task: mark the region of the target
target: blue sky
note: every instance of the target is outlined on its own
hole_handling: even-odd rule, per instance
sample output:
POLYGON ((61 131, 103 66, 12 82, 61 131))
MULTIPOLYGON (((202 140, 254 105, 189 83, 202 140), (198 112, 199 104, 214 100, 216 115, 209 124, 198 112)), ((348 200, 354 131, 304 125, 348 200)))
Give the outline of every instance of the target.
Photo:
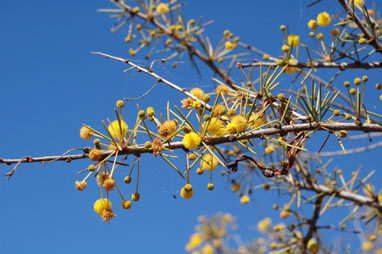
MULTIPOLYGON (((60 154, 71 148, 90 146, 90 143, 79 139, 79 129, 83 123, 102 129, 101 120, 114 116, 115 101, 125 97, 137 97, 153 85, 153 81, 139 73, 124 73, 125 65, 90 54, 91 51, 99 51, 127 58, 129 46, 123 41, 127 28, 113 34, 109 31, 114 22, 105 14, 96 12, 97 8, 113 7, 109 1, 22 1, 0 1, 0 122, 0 158, 19 158, 26 155, 35 156, 60 154)), ((240 234, 243 240, 249 240, 257 235, 255 228, 258 221, 265 216, 271 216, 278 223, 278 213, 270 209, 275 196, 262 191, 253 195, 251 204, 244 208, 237 199, 226 187, 226 178, 215 176, 215 191, 207 192, 208 175, 193 176, 196 193, 192 200, 182 200, 177 193, 185 182, 165 164, 149 155, 144 155, 142 164, 141 201, 133 204, 133 209, 126 211, 116 208, 117 217, 109 223, 103 223, 93 211, 93 203, 98 197, 99 191, 94 181, 89 181, 85 192, 77 192, 73 185, 78 178, 74 174, 88 166, 89 160, 52 163, 43 166, 39 164, 21 165, 10 181, 0 177, 0 253, 102 253, 107 252, 146 253, 182 253, 189 236, 193 233, 199 215, 212 215, 219 211, 231 213, 239 218, 240 234)), ((229 29, 242 40, 274 55, 280 55, 281 35, 278 28, 282 24, 289 25, 294 33, 305 36, 309 32, 305 23, 323 9, 338 10, 332 0, 306 10, 303 1, 248 1, 235 4, 231 1, 188 1, 184 9, 186 18, 197 18, 201 15, 204 20, 215 20, 206 33, 217 42, 225 29, 229 29)), ((188 89, 196 85, 212 91, 211 72, 203 66, 200 80, 191 69, 189 61, 185 59, 175 71, 168 65, 157 70, 170 80, 188 89)), ((142 108, 153 106, 160 111, 165 111, 165 101, 176 103, 184 97, 161 84, 139 103, 142 108)), ((361 162, 366 172, 378 167, 377 159, 378 151, 372 151, 366 154, 352 156, 350 160, 332 163, 353 172, 361 162)), ((128 103, 124 114, 126 119, 136 119, 136 102, 128 103)), ((328 143, 327 150, 339 150, 337 143, 328 143)), ((4 174, 12 168, 0 164, 0 174, 4 174)), ((115 173, 121 180, 127 173, 127 169, 115 173)), ((143 63, 144 55, 138 55, 136 63, 143 63)), ((343 78, 353 79, 359 73, 355 72, 343 78)), ((375 99, 376 111, 382 112, 375 99)), ((375 79, 377 74, 369 72, 370 77, 375 79)), ((285 88, 294 87, 288 83, 285 88)))

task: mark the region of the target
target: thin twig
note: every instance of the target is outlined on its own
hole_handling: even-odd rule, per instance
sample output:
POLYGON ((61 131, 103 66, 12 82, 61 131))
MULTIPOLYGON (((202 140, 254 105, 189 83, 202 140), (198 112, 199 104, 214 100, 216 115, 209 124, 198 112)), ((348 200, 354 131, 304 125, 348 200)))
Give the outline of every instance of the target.
POLYGON ((144 97, 151 92, 151 91, 159 82, 157 81, 153 86, 142 95, 138 97, 134 98, 125 98, 122 100, 129 101, 133 101, 142 99, 144 97))
POLYGON ((320 154, 309 154, 312 155, 316 155, 321 157, 324 156, 330 156, 347 155, 352 154, 359 153, 382 147, 382 142, 377 142, 377 143, 370 145, 352 149, 347 149, 345 154, 344 150, 343 152, 342 150, 338 151, 321 152, 320 154))
POLYGON ((184 94, 194 100, 201 102, 201 104, 205 106, 208 111, 212 110, 212 107, 206 103, 202 100, 199 99, 193 95, 184 88, 181 88, 175 84, 165 79, 152 71, 141 66, 135 64, 129 60, 118 57, 117 57, 100 52, 91 52, 92 54, 104 56, 104 57, 119 61, 129 65, 138 70, 153 77, 157 79, 158 82, 162 82, 172 88, 184 94))

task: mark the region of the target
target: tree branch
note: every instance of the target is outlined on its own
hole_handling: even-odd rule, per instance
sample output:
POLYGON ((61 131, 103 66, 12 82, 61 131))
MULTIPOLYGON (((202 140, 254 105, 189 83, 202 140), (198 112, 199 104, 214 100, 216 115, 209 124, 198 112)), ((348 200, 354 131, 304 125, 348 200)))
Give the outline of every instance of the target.
MULTIPOLYGON (((337 131, 342 130, 372 132, 382 132, 382 126, 375 124, 366 124, 358 125, 354 123, 331 123, 327 124, 314 122, 312 123, 306 123, 283 126, 279 128, 270 128, 253 131, 248 132, 242 135, 230 135, 222 137, 208 137, 204 138, 204 142, 207 145, 215 145, 234 142, 240 140, 259 138, 264 138, 265 136, 278 135, 283 135, 294 132, 295 133, 302 131, 337 131)), ((22 163, 31 162, 40 162, 54 160, 67 161, 86 158, 90 148, 84 148, 84 153, 80 154, 63 156, 62 155, 58 156, 32 157, 28 159, 4 159, 0 158, 0 164, 8 164, 8 165, 20 162, 22 163)), ((132 154, 137 155, 147 153, 153 153, 152 149, 147 149, 142 145, 137 147, 127 147, 122 149, 118 154, 121 155, 132 154)), ((185 149, 185 148, 181 140, 164 144, 163 147, 170 150, 177 149, 185 149)), ((106 157, 115 151, 108 151, 103 154, 103 157, 106 157)))
MULTIPOLYGON (((341 70, 350 69, 365 69, 378 68, 382 68, 382 62, 356 62, 352 63, 344 62, 319 62, 305 63, 301 62, 296 64, 290 63, 288 65, 289 67, 306 68, 337 68, 341 70)), ((271 66, 278 66, 278 64, 274 62, 262 62, 258 60, 254 60, 254 62, 252 63, 244 63, 239 65, 244 68, 250 67, 271 66)))

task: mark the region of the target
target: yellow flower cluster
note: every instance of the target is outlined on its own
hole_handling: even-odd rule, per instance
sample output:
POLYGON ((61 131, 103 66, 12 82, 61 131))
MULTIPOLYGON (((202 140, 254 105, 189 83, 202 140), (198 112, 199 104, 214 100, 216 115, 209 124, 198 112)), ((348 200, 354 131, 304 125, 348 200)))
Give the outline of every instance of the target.
POLYGON ((108 131, 113 139, 118 140, 116 139, 120 140, 124 138, 123 137, 127 136, 128 132, 128 128, 127 124, 123 121, 114 120, 108 127, 108 131))
POLYGON ((188 149, 193 149, 197 148, 200 144, 202 140, 199 136, 198 134, 191 132, 186 134, 183 139, 183 145, 188 149))

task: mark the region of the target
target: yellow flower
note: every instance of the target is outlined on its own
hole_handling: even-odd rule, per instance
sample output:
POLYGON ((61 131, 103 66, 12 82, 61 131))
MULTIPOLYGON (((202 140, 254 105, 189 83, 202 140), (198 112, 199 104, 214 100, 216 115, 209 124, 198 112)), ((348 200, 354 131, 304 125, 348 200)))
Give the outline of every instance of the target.
POLYGON ((186 134, 183 139, 183 145, 188 149, 193 149, 197 148, 200 144, 202 139, 200 138, 198 134, 191 132, 186 134))
POLYGON ((272 222, 270 218, 268 217, 266 217, 266 218, 262 220, 258 223, 257 227, 260 232, 266 232, 267 230, 270 226, 272 222))
POLYGON ((313 30, 317 28, 317 22, 314 20, 310 20, 308 23, 308 27, 313 30))
POLYGON ((362 6, 364 5, 364 0, 352 0, 351 3, 352 1, 355 5, 362 6))
POLYGON ((176 131, 177 126, 177 122, 176 122, 173 120, 167 120, 159 127, 158 131, 159 135, 165 138, 166 138, 171 135, 176 131))
POLYGON ((255 113, 250 116, 249 121, 250 127, 251 129, 255 129, 265 124, 266 122, 266 118, 264 113, 262 116, 258 116, 260 115, 259 111, 258 113, 255 113))
POLYGON ((292 45, 290 46, 295 47, 299 45, 300 41, 300 39, 298 35, 289 35, 287 41, 288 45, 292 45))
POLYGON ((202 250, 201 254, 213 254, 214 250, 212 246, 208 244, 204 246, 202 250))
POLYGON ((160 14, 164 14, 168 12, 169 10, 168 5, 164 3, 161 3, 157 6, 156 11, 160 14))
POLYGON ((284 223, 280 223, 274 226, 274 231, 278 232, 282 232, 286 229, 286 225, 284 223))
POLYGON ((181 190, 181 194, 180 192, 181 197, 185 199, 189 199, 192 198, 194 192, 193 191, 192 185, 188 184, 186 184, 185 187, 184 186, 181 190))
POLYGON ((358 43, 361 45, 363 45, 367 43, 366 39, 362 37, 362 38, 359 39, 358 43))
POLYGON ((264 151, 266 152, 264 153, 271 154, 274 152, 274 146, 270 145, 269 145, 267 146, 266 146, 264 151))
POLYGON ((373 247, 373 246, 372 242, 368 241, 366 241, 362 243, 362 249, 365 251, 370 251, 373 247))
POLYGON ((154 108, 152 107, 148 107, 147 110, 147 115, 150 117, 154 116, 155 114, 154 108))
POLYGON ((234 134, 238 132, 238 128, 237 124, 233 123, 229 123, 226 128, 227 132, 230 134, 234 134))
MULTIPOLYGON (((224 136, 226 133, 226 129, 225 129, 223 121, 220 120, 214 117, 210 120, 209 126, 208 124, 207 132, 213 136, 220 137, 220 136, 224 136)), ((207 123, 205 121, 204 125, 205 127, 207 123)))
POLYGON ((232 187, 231 191, 234 192, 235 192, 239 191, 241 187, 239 183, 234 183, 232 186, 232 187))
POLYGON ((195 110, 199 110, 201 107, 201 102, 199 101, 193 101, 193 106, 192 106, 195 110))
POLYGON ((86 126, 82 126, 80 130, 80 137, 85 140, 88 140, 92 138, 93 136, 93 131, 86 126))
POLYGON ((204 92, 201 88, 199 88, 195 87, 197 88, 192 88, 190 92, 190 93, 196 97, 197 98, 201 100, 203 96, 204 92))
POLYGON ((312 238, 308 241, 307 245, 308 249, 313 253, 317 253, 319 251, 319 247, 315 240, 312 238))
POLYGON ((127 135, 128 133, 127 128, 128 128, 127 124, 123 121, 114 120, 108 127, 108 130, 110 134, 113 139, 121 139, 127 135))
POLYGON ((282 51, 285 53, 289 52, 289 48, 290 49, 288 45, 283 45, 282 47, 282 51))
POLYGON ((215 91, 217 95, 218 94, 221 93, 223 95, 227 95, 229 91, 229 87, 223 84, 222 84, 218 86, 215 91))
POLYGON ((329 25, 331 21, 331 19, 330 15, 326 12, 322 12, 320 13, 319 13, 317 17, 317 21, 318 25, 323 26, 321 27, 325 27, 329 25))
POLYGON ((214 109, 213 112, 213 116, 215 117, 219 117, 223 115, 227 112, 227 110, 225 106, 221 104, 217 104, 214 109))
POLYGON ((125 200, 123 201, 122 202, 122 207, 127 210, 131 208, 131 201, 129 200, 125 200))
POLYGON ((211 171, 217 168, 218 164, 218 160, 211 155, 212 154, 207 154, 205 155, 204 155, 201 161, 201 168, 204 170, 211 171))
POLYGON ((112 207, 112 206, 111 202, 107 199, 98 199, 94 204, 94 209, 97 214, 102 215, 102 212, 106 209, 111 209, 112 207))
POLYGON ((132 48, 131 49, 130 47, 129 52, 131 56, 135 56, 137 52, 132 48))
POLYGON ((86 188, 87 184, 86 181, 80 181, 82 182, 76 181, 75 184, 76 189, 80 191, 82 191, 86 188))
POLYGON ((247 195, 245 195, 241 197, 240 201, 242 204, 246 204, 249 203, 250 199, 247 195))
POLYGON ((194 234, 190 237, 190 241, 189 242, 186 246, 186 251, 191 251, 193 250, 200 245, 203 241, 201 234, 197 233, 194 234))
POLYGON ((228 51, 229 50, 233 49, 234 46, 232 42, 228 41, 225 43, 225 47, 228 51))
POLYGON ((233 123, 237 125, 237 130, 238 132, 242 132, 246 130, 248 127, 248 123, 245 117, 241 116, 242 115, 238 115, 234 117, 233 116, 231 123, 233 123))
MULTIPOLYGON (((285 72, 289 74, 293 74, 297 71, 297 67, 287 67, 285 70, 285 72)), ((293 64, 297 64, 299 62, 295 59, 289 59, 289 63, 293 64)))

